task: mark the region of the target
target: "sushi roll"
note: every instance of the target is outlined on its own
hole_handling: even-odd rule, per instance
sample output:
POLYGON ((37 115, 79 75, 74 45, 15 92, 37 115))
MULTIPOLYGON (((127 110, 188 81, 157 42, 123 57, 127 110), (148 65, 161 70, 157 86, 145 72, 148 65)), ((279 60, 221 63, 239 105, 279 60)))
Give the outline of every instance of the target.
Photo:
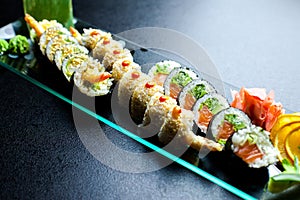
POLYGON ((104 38, 97 42, 97 43, 93 49, 92 52, 93 57, 99 60, 103 60, 104 57, 106 53, 112 50, 119 49, 123 49, 124 47, 124 45, 118 41, 114 40, 111 38, 104 38))
POLYGON ((141 70, 141 66, 138 64, 132 61, 125 59, 120 59, 115 62, 114 63, 112 67, 112 78, 113 76, 114 80, 119 81, 126 72, 130 70, 135 69, 141 70))
POLYGON ((80 45, 75 43, 76 44, 72 44, 72 43, 70 44, 66 44, 61 47, 63 48, 61 48, 55 52, 54 59, 55 63, 59 70, 61 70, 62 64, 64 59, 70 55, 80 54, 84 54, 88 55, 89 52, 88 49, 83 46, 80 45))
POLYGON ((107 32, 98 29, 90 28, 88 29, 83 29, 83 33, 81 37, 81 44, 85 46, 87 48, 91 50, 95 48, 95 47, 98 42, 99 41, 104 38, 111 39, 111 34, 107 32))
POLYGON ((194 134, 192 130, 194 116, 192 111, 183 109, 177 105, 170 109, 160 130, 158 134, 158 138, 161 143, 165 145, 168 144, 167 148, 169 148, 172 152, 178 150, 183 147, 184 148, 190 147, 198 152, 204 153, 202 152, 217 151, 222 151, 222 145, 212 140, 194 134))
POLYGON ((113 83, 112 84, 111 74, 107 72, 105 72, 105 69, 99 61, 90 57, 85 61, 83 62, 82 63, 79 68, 75 71, 74 78, 74 83, 82 93, 92 97, 105 95, 110 92, 110 87, 111 87, 113 83))
POLYGON ((279 153, 277 149, 273 147, 270 141, 269 136, 270 132, 266 131, 260 127, 253 125, 240 130, 233 134, 232 139, 231 149, 235 155, 241 158, 244 162, 248 164, 249 167, 256 168, 266 167, 267 166, 273 164, 278 161, 277 158, 279 153))
POLYGON ((151 98, 147 106, 143 120, 143 126, 146 126, 150 124, 155 126, 160 128, 163 124, 170 110, 172 110, 174 106, 178 105, 177 104, 176 100, 168 96, 164 95, 159 92, 157 93, 155 93, 151 98))
POLYGON ((45 30, 41 36, 39 42, 40 49, 43 55, 47 54, 46 53, 46 49, 47 45, 51 39, 58 35, 70 35, 70 33, 66 28, 58 26, 53 26, 55 27, 51 27, 45 30))
POLYGON ((150 81, 145 81, 147 82, 141 82, 134 90, 131 98, 130 105, 130 113, 133 120, 135 122, 138 124, 142 123, 143 117, 148 104, 152 96, 156 93, 164 94, 163 93, 163 87, 158 85, 154 82, 150 81))
POLYGON ((194 105, 193 110, 195 118, 195 122, 203 133, 206 133, 207 129, 208 126, 213 116, 222 110, 225 109, 229 107, 229 103, 227 102, 226 98, 221 95, 217 93, 211 93, 205 95, 197 101, 194 105))
POLYGON ((179 105, 185 109, 190 110, 191 110, 196 101, 204 96, 204 95, 209 93, 216 92, 215 88, 208 82, 204 80, 197 79, 192 81, 187 85, 186 85, 180 93, 179 96, 179 105))
POLYGON ((167 77, 174 68, 178 68, 182 66, 178 63, 174 61, 169 60, 165 60, 157 63, 149 70, 148 74, 152 79, 153 81, 162 86, 163 86, 164 83, 167 77))
POLYGON ((143 82, 150 81, 150 80, 149 76, 145 74, 139 69, 134 69, 130 70, 124 74, 118 83, 118 88, 117 86, 118 92, 118 96, 119 104, 125 106, 129 108, 129 102, 134 90, 139 83, 143 82))
POLYGON ((164 144, 168 144, 175 136, 179 131, 179 129, 184 130, 190 130, 192 129, 193 121, 193 115, 192 111, 190 111, 183 109, 180 106, 176 105, 174 107, 169 110, 167 114, 164 122, 158 134, 158 138, 161 143, 164 144), (180 126, 185 126, 185 128, 184 128, 180 126))
POLYGON ((117 49, 112 49, 105 53, 105 55, 103 59, 102 63, 106 69, 107 70, 111 70, 113 65, 117 60, 121 59, 125 59, 131 61, 133 61, 133 57, 128 49, 123 49, 115 48, 117 49))
POLYGON ((78 44, 78 41, 73 37, 69 35, 61 34, 60 34, 56 36, 49 41, 46 47, 46 54, 48 58, 51 62, 53 62, 55 53, 59 50, 66 44, 78 44))
POLYGON ((87 61, 87 60, 89 56, 85 54, 81 53, 83 54, 74 54, 67 57, 63 60, 62 67, 62 71, 64 75, 69 82, 71 81, 71 77, 72 77, 76 69, 78 69, 83 62, 87 61))
POLYGON ((164 84, 165 94, 175 99, 176 99, 183 88, 184 87, 193 80, 198 78, 198 76, 196 73, 191 70, 184 68, 174 68, 168 76, 164 84))
POLYGON ((210 135, 219 143, 223 145, 225 145, 226 142, 231 135, 239 130, 249 127, 251 125, 251 121, 247 115, 242 111, 238 109, 231 107, 228 108, 223 110, 216 114, 212 119, 209 124, 208 131, 208 135, 210 135))

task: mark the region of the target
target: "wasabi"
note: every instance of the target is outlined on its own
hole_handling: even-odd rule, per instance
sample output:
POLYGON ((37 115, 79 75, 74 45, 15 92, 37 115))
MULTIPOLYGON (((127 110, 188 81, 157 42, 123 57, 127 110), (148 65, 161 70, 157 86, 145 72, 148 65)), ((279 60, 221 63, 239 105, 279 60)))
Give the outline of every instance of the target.
POLYGON ((4 53, 9 49, 9 45, 7 41, 3 39, 0 39, 0 55, 4 53))
POLYGON ((29 53, 30 45, 26 37, 21 35, 16 35, 16 36, 10 39, 9 44, 9 51, 14 54, 26 54, 28 51, 29 53))

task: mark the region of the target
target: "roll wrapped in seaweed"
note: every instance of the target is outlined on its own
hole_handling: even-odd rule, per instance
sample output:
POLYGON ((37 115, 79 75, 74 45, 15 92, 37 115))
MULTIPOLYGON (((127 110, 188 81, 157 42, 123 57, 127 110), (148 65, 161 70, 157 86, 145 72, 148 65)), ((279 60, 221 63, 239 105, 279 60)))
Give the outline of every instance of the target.
POLYGON ((174 68, 168 76, 164 84, 165 94, 175 99, 176 99, 183 88, 184 87, 193 80, 198 78, 198 76, 196 73, 191 70, 184 68, 174 68))
POLYGON ((239 130, 233 134, 231 148, 235 154, 251 167, 254 168, 266 167, 267 166, 273 164, 278 160, 277 158, 279 153, 277 149, 273 147, 270 141, 269 136, 270 132, 266 131, 260 127, 253 125, 249 126, 249 127, 239 130))
POLYGON ((163 144, 167 144, 174 138, 176 134, 178 134, 180 128, 183 130, 191 130, 193 125, 193 120, 194 116, 192 111, 190 111, 183 109, 180 106, 176 105, 171 108, 167 114, 164 122, 158 134, 158 138, 161 143, 163 144), (185 126, 185 129, 184 129, 180 126, 185 126))
POLYGON ((131 61, 133 61, 133 58, 131 52, 127 49, 126 48, 122 49, 117 48, 115 49, 111 49, 107 52, 106 52, 104 57, 102 63, 106 69, 107 70, 111 70, 113 65, 117 60, 121 59, 125 59, 131 61))
POLYGON ((202 98, 198 99, 193 108, 193 110, 195 117, 195 121, 199 128, 203 133, 206 133, 207 129, 208 126, 213 116, 222 110, 227 108, 229 107, 229 103, 227 102, 226 98, 221 95, 217 93, 211 93, 203 96, 202 98))
POLYGON ((86 60, 90 57, 89 56, 83 53, 81 54, 76 54, 70 55, 63 60, 62 67, 62 71, 65 77, 68 81, 71 81, 71 79, 76 69, 78 69, 83 62, 88 61, 86 60))
POLYGON ((239 130, 249 127, 251 125, 251 121, 250 119, 245 113, 238 109, 231 107, 228 108, 221 111, 215 115, 214 116, 210 122, 208 128, 208 132, 207 134, 212 136, 217 142, 223 145, 225 145, 225 144, 227 140, 231 135, 239 130))
POLYGON ((208 82, 204 80, 198 79, 192 81, 187 85, 186 85, 180 93, 179 96, 179 105, 185 109, 190 110, 191 110, 196 101, 201 98, 206 94, 214 92, 216 92, 215 88, 208 82))
POLYGON ((82 93, 92 97, 95 96, 100 96, 105 95, 110 92, 110 87, 111 87, 113 83, 113 79, 111 78, 111 74, 107 72, 105 72, 105 69, 99 61, 90 57, 85 61, 83 62, 82 63, 79 68, 75 71, 74 78, 74 83, 82 93))
POLYGON ((115 62, 114 63, 112 69, 112 78, 113 76, 114 80, 119 81, 126 72, 130 70, 135 69, 141 70, 141 66, 138 64, 132 61, 126 59, 126 58, 124 59, 120 59, 115 62))
POLYGON ((93 57, 98 59, 99 60, 103 60, 104 57, 106 53, 115 50, 120 50, 124 48, 124 44, 118 41, 111 39, 113 38, 108 38, 104 37, 99 41, 97 43, 93 49, 92 52, 93 57))
POLYGON ((61 50, 64 46, 66 44, 78 44, 78 41, 73 37, 69 35, 61 34, 60 34, 56 36, 49 41, 46 47, 46 54, 48 58, 51 62, 53 62, 56 51, 57 51, 61 50))
POLYGON ((54 57, 54 59, 55 63, 59 70, 61 70, 62 64, 64 59, 70 55, 80 54, 84 54, 88 55, 89 52, 87 48, 78 44, 64 44, 61 49, 56 51, 54 57))
POLYGON ((162 86, 163 86, 165 81, 167 78, 167 77, 174 68, 178 68, 182 66, 178 63, 174 61, 169 60, 165 60, 157 63, 153 66, 151 68, 148 72, 148 74, 152 79, 153 81, 162 86))
POLYGON ((183 109, 176 105, 169 111, 161 128, 158 134, 158 138, 161 143, 165 145, 168 144, 168 148, 171 148, 171 152, 175 148, 185 147, 190 147, 199 152, 203 150, 214 151, 222 151, 222 145, 211 140, 194 134, 192 130, 194 117, 193 112, 189 110, 183 109))
POLYGON ((145 82, 140 82, 140 84, 135 88, 131 97, 130 109, 130 113, 133 120, 134 121, 138 124, 142 123, 143 118, 148 104, 151 98, 155 93, 159 93, 163 96, 163 87, 151 81, 147 81, 145 82))

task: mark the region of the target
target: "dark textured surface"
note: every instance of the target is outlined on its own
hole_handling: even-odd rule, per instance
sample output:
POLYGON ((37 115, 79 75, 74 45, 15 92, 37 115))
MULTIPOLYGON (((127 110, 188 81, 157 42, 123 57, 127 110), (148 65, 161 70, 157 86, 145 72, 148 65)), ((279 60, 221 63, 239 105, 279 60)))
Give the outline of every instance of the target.
MULTIPOLYGON (((155 172, 138 174, 119 172, 104 165, 98 161, 87 151, 79 138, 73 122, 71 106, 10 72, 0 69, 0 76, 0 147, 1 151, 0 162, 0 184, 1 199, 147 199, 236 199, 234 195, 179 166, 174 164, 155 172)), ((204 47, 215 63, 223 80, 239 87, 244 85, 248 87, 265 87, 274 89, 280 101, 286 106, 294 110, 300 110, 298 86, 300 63, 297 55, 300 51, 299 1, 294 0, 282 1, 227 1, 137 1, 115 1, 73 0, 75 16, 99 27, 116 33, 135 28, 149 26, 165 27, 177 30, 186 34, 194 39, 204 47)), ((22 7, 21 1, 13 0, 5 0, 1 2, 0 27, 22 16, 22 7)), ((126 145, 126 138, 119 142, 126 145)), ((129 144, 134 146, 134 141, 129 144)))

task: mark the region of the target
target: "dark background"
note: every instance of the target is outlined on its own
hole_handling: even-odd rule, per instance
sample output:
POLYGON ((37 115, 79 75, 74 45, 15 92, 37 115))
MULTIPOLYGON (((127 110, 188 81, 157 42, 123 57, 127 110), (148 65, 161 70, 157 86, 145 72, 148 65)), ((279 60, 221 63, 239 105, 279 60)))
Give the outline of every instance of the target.
MULTIPOLYGON (((236 199, 234 195, 187 170, 174 164, 155 172, 139 174, 124 173, 112 169, 100 163, 85 149, 78 136, 73 122, 71 106, 14 74, 3 69, 0 69, 0 170, 0 184, 1 199, 13 198, 22 199, 166 199, 236 199)), ((205 49, 216 65, 222 80, 230 83, 238 87, 264 87, 275 90, 276 100, 281 101, 285 107, 298 112, 300 107, 299 94, 299 85, 300 63, 299 59, 300 45, 300 1, 293 0, 240 1, 236 0, 222 1, 191 1, 157 1, 151 0, 147 1, 129 0, 103 1, 87 0, 83 1, 73 0, 74 15, 79 18, 106 30, 116 33, 135 28, 151 26, 169 28, 182 32, 196 41, 205 49)), ((17 19, 23 15, 21 0, 2 0, 0 10, 0 27, 17 19)))

